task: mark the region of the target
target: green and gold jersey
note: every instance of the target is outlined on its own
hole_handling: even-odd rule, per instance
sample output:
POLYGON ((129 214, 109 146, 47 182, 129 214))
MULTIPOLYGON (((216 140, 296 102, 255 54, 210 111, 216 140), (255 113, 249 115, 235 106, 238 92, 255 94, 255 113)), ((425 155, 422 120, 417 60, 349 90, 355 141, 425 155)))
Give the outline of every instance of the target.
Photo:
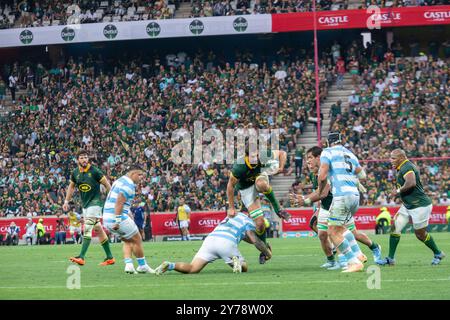
POLYGON ((401 188, 405 182, 405 176, 411 172, 414 172, 416 179, 416 185, 414 188, 400 194, 401 199, 404 205, 408 209, 414 209, 420 207, 424 207, 429 205, 432 203, 430 198, 425 194, 422 184, 420 180, 419 171, 415 165, 411 162, 409 160, 405 160, 397 169, 397 188, 401 188))
POLYGON ((233 166, 231 170, 231 174, 238 180, 238 182, 235 188, 238 190, 242 190, 254 185, 256 179, 261 173, 261 169, 263 166, 259 163, 251 166, 247 156, 243 159, 239 159, 233 166))
MULTIPOLYGON (((333 196, 330 189, 329 193, 328 194, 325 198, 321 200, 321 208, 326 209, 324 210, 329 210, 333 199, 333 196)), ((313 187, 316 191, 318 188, 318 176, 313 173, 310 173, 310 178, 312 182, 313 186, 313 187)))
POLYGON ((87 208, 93 206, 103 206, 104 202, 101 198, 100 185, 100 181, 105 178, 105 177, 101 170, 93 166, 89 165, 85 170, 78 168, 73 171, 71 175, 71 181, 75 183, 76 187, 80 192, 81 199, 83 208, 87 208))

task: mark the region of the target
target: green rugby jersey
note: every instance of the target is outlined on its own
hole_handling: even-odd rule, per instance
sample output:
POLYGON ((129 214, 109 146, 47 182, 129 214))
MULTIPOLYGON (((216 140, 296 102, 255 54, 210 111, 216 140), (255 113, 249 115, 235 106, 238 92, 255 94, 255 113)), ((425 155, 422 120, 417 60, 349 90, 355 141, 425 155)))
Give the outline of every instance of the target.
MULTIPOLYGON (((321 208, 322 208, 328 211, 330 208, 333 198, 333 196, 330 189, 329 193, 328 194, 325 198, 321 200, 321 208)), ((313 187, 316 191, 318 188, 318 176, 313 173, 310 173, 310 178, 312 182, 313 186, 313 187)))
POLYGON ((420 179, 419 172, 417 168, 413 163, 406 159, 397 169, 397 188, 401 188, 405 182, 405 175, 411 172, 414 172, 416 180, 416 185, 414 188, 400 194, 401 199, 404 205, 408 209, 414 209, 420 207, 424 207, 432 204, 431 200, 425 193, 420 179))
POLYGON ((93 206, 103 206, 104 202, 101 198, 100 185, 100 181, 105 178, 104 174, 101 170, 94 166, 88 165, 88 167, 84 170, 80 168, 73 170, 70 180, 75 183, 76 187, 80 192, 81 199, 82 203, 82 208, 87 208, 93 206))
POLYGON ((237 179, 238 179, 238 183, 236 185, 236 190, 242 190, 248 188, 254 184, 256 179, 261 173, 261 168, 263 167, 260 163, 252 165, 249 162, 248 157, 246 157, 242 160, 242 159, 238 160, 233 166, 231 170, 231 174, 237 179), (241 163, 241 162, 245 162, 246 163, 241 163))

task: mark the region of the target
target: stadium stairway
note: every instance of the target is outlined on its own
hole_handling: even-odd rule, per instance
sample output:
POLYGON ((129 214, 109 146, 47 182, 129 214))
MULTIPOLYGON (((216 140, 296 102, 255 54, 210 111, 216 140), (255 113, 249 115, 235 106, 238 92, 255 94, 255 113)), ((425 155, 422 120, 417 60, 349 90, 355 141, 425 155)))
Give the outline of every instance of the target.
POLYGON ((175 12, 175 18, 189 18, 191 14, 192 8, 190 3, 188 2, 181 2, 179 7, 175 12))
MULTIPOLYGON (((351 75, 347 73, 344 77, 344 90, 338 90, 336 84, 333 84, 329 89, 327 98, 321 105, 321 111, 323 114, 324 118, 321 129, 322 137, 326 137, 328 133, 330 124, 330 111, 331 105, 339 100, 342 100, 342 107, 347 104, 348 97, 353 89, 351 82, 351 75)), ((270 180, 277 199, 282 200, 286 207, 288 206, 288 193, 291 186, 295 180, 295 175, 293 174, 289 176, 277 175, 270 180)), ((317 135, 315 125, 309 123, 306 127, 304 132, 297 142, 299 144, 305 148, 305 150, 313 146, 317 145, 317 135)))
MULTIPOLYGON (((4 117, 8 116, 9 112, 11 112, 13 109, 13 105, 9 89, 7 89, 7 94, 0 107, 0 118, 4 118, 4 117)), ((26 96, 26 90, 24 89, 18 88, 18 90, 16 92, 16 99, 21 96, 21 95, 26 96)))

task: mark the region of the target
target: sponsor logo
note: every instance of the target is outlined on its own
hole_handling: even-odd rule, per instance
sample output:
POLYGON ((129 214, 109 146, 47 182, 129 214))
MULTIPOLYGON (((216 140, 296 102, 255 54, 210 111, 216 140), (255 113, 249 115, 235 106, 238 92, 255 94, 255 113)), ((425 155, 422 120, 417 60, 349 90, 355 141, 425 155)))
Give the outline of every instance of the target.
POLYGON ((65 41, 72 41, 74 39, 75 35, 75 30, 71 28, 67 27, 65 27, 61 32, 61 38, 65 41))
POLYGON ((372 20, 376 22, 379 21, 379 22, 392 23, 393 21, 397 21, 401 20, 401 14, 397 12, 398 13, 385 13, 373 14, 371 17, 372 20))
POLYGON ((204 25, 202 21, 198 20, 194 20, 190 23, 189 27, 190 31, 195 35, 197 35, 201 34, 204 30, 204 25))
POLYGON ((349 21, 348 16, 335 16, 331 17, 320 17, 319 20, 318 20, 320 24, 322 24, 330 26, 336 26, 340 24, 348 23, 349 21))
POLYGON ((170 228, 176 228, 177 230, 178 226, 177 223, 175 221, 171 220, 168 220, 164 222, 164 226, 170 228))
POLYGON ((446 221, 446 214, 442 213, 443 214, 439 213, 432 213, 430 219, 430 221, 433 221, 441 223, 445 223, 446 221))
POLYGON ((29 30, 23 30, 20 34, 19 39, 20 37, 20 41, 24 44, 30 44, 33 40, 33 33, 29 30))
POLYGON ((86 192, 84 193, 91 191, 91 189, 92 189, 90 185, 86 184, 82 184, 77 188, 82 192, 86 192))
POLYGON ((216 219, 202 219, 198 221, 198 224, 201 226, 210 227, 214 227, 221 223, 219 222, 222 220, 216 219))
POLYGON ((242 32, 246 31, 246 30, 248 26, 248 22, 245 18, 241 17, 237 17, 233 22, 233 28, 238 32, 242 32))
POLYGON ((156 37, 160 34, 161 30, 161 28, 159 24, 154 22, 152 22, 147 25, 146 30, 147 34, 151 37, 156 37))
POLYGON ((103 28, 103 33, 105 37, 109 39, 113 39, 116 38, 117 34, 118 34, 118 30, 116 26, 111 24, 108 25, 103 28))
POLYGON ((354 217, 355 222, 358 222, 364 224, 368 224, 376 221, 376 216, 357 216, 359 215, 355 216, 354 217))
POLYGON ((443 21, 447 19, 450 19, 450 11, 427 11, 423 14, 426 19, 430 19, 436 21, 443 21))
POLYGON ((292 225, 298 225, 305 224, 306 222, 306 218, 304 217, 293 217, 288 220, 288 223, 292 225))

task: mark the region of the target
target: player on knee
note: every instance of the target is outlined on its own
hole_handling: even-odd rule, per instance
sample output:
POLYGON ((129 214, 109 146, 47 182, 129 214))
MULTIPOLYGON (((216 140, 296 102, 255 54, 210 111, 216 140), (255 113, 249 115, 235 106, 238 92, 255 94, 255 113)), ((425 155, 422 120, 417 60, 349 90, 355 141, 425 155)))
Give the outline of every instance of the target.
POLYGON ((408 160, 404 151, 400 149, 396 149, 391 152, 391 164, 397 169, 397 189, 392 192, 391 196, 395 197, 399 196, 403 203, 394 218, 394 224, 389 243, 389 256, 378 264, 383 265, 395 265, 395 255, 396 249, 400 240, 401 232, 407 224, 411 216, 417 239, 424 243, 427 247, 431 249, 434 255, 431 264, 438 265, 445 256, 445 255, 437 246, 433 238, 427 231, 428 222, 432 211, 432 204, 431 200, 425 193, 420 178, 418 169, 412 162, 408 160))
POLYGON ((247 263, 238 248, 238 244, 243 240, 252 244, 259 250, 266 260, 270 260, 272 253, 266 244, 259 239, 255 232, 256 230, 254 222, 246 215, 240 212, 232 217, 227 217, 207 236, 198 252, 194 257, 191 263, 179 262, 173 263, 165 260, 160 266, 155 269, 155 272, 158 276, 167 271, 175 270, 181 273, 198 273, 208 264, 220 258, 224 260, 226 264, 233 268, 233 272, 238 273, 247 271, 248 267, 247 263))
MULTIPOLYGON (((291 215, 286 211, 281 208, 269 183, 268 174, 264 172, 265 165, 260 161, 260 157, 258 152, 250 154, 248 146, 245 149, 245 157, 242 159, 238 159, 231 169, 229 180, 227 186, 227 195, 229 208, 227 214, 232 218, 237 212, 234 206, 234 193, 236 188, 240 192, 241 198, 244 205, 248 210, 251 218, 254 220, 256 227, 256 233, 261 240, 266 244, 266 225, 258 194, 262 192, 270 202, 276 214, 281 218, 285 220, 289 219, 291 215)), ((271 150, 272 160, 279 160, 279 166, 276 173, 282 173, 285 165, 287 156, 286 152, 279 150, 271 150)), ((259 260, 260 264, 263 264, 267 261, 261 253, 259 260)))
POLYGON ((127 170, 127 174, 123 176, 114 182, 110 191, 107 197, 103 211, 103 220, 106 228, 112 233, 120 237, 123 242, 123 251, 125 266, 125 272, 133 274, 136 273, 154 273, 154 271, 147 263, 144 254, 141 235, 134 221, 129 216, 131 204, 135 196, 136 185, 140 183, 144 176, 144 171, 139 166, 132 166, 127 170), (134 268, 132 253, 136 258, 138 265, 137 269, 134 268))
POLYGON ((72 172, 69 185, 63 207, 65 211, 69 211, 69 203, 72 197, 76 187, 79 191, 82 204, 82 209, 84 224, 84 232, 82 246, 80 254, 75 257, 71 257, 69 260, 80 265, 85 265, 85 256, 90 245, 93 230, 98 236, 101 244, 105 252, 106 257, 100 265, 110 265, 115 263, 109 244, 109 240, 105 232, 102 227, 100 220, 102 213, 103 202, 101 198, 101 192, 100 187, 101 183, 106 189, 108 193, 111 187, 105 175, 97 167, 90 165, 87 151, 80 151, 77 155, 78 168, 72 172))

